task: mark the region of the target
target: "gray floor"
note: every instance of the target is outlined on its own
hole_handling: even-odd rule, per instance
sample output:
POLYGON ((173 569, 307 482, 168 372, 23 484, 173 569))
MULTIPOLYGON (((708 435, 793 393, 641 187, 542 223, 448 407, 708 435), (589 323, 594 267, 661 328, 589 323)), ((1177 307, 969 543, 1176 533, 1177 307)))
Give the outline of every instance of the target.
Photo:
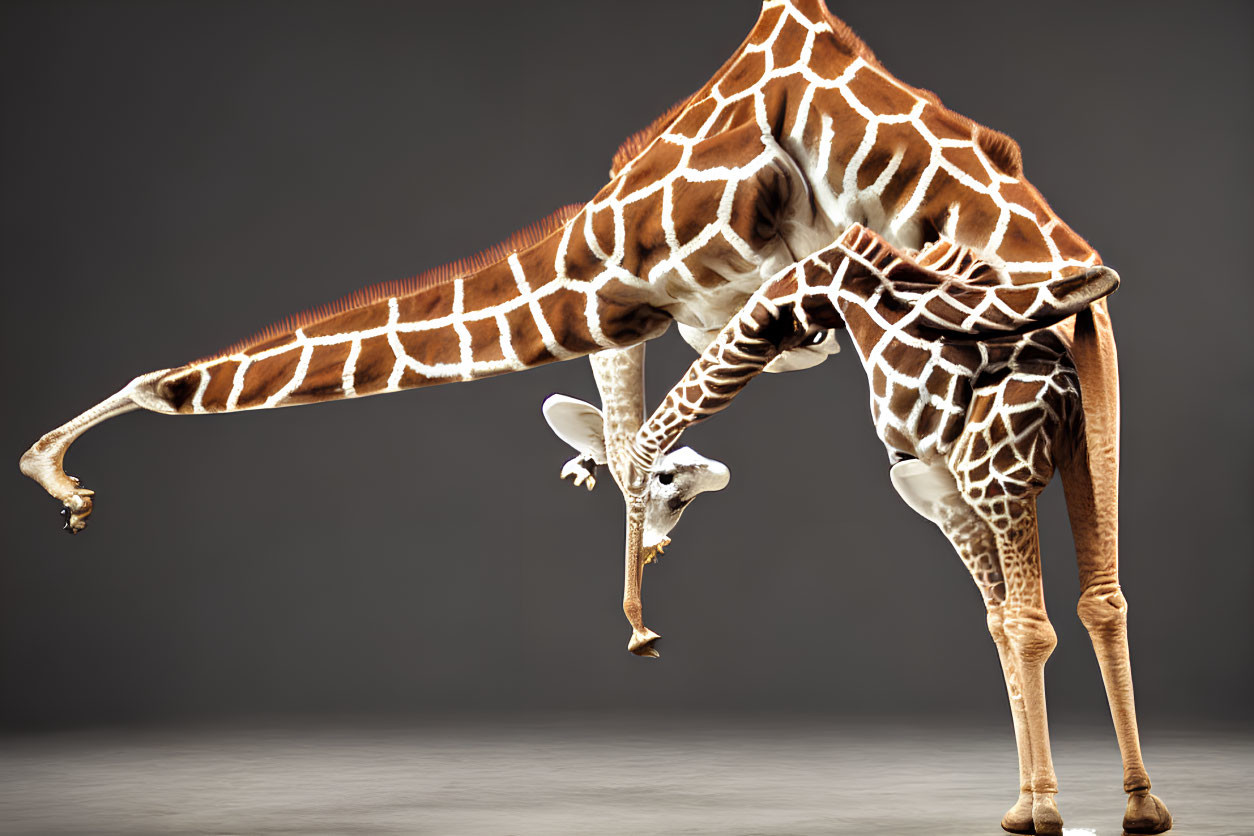
MULTIPOLYGON (((842 725, 804 719, 788 723, 720 717, 695 721, 567 717, 489 722, 448 721, 418 727, 291 730, 68 732, 14 736, 0 741, 0 832, 30 834, 189 833, 663 834, 999 834, 998 818, 1015 797, 1017 777, 1011 735, 999 720, 993 733, 895 723, 842 725)), ((1216 731, 1162 734, 1146 741, 1155 786, 1175 813, 1178 834, 1248 834, 1254 745, 1252 737, 1216 731)), ((1059 800, 1070 834, 1117 834, 1123 805, 1120 770, 1112 735, 1103 728, 1081 733, 1058 729, 1053 746, 1062 790, 1059 800)))

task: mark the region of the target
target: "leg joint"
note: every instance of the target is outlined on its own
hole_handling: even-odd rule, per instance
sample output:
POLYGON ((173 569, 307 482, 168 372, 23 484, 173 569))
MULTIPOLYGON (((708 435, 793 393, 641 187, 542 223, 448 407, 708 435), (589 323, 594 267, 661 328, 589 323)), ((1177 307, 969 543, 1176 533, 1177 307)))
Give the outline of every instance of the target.
POLYGON ((1110 632, 1124 629, 1126 623, 1128 604, 1117 583, 1093 585, 1084 590, 1077 604, 1077 614, 1089 632, 1110 632))
POLYGON ((1027 663, 1043 662, 1049 657, 1057 643, 1056 634, 1044 611, 1023 609, 1007 615, 1004 620, 1004 631, 1015 653, 1027 663))

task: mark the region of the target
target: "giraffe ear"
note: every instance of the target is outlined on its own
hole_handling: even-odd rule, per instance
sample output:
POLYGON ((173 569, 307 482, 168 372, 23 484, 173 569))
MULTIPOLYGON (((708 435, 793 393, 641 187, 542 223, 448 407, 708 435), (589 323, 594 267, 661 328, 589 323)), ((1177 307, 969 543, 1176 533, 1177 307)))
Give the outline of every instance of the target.
POLYGON ((545 419, 556 435, 583 455, 591 457, 599 464, 605 464, 607 460, 604 437, 604 419, 601 411, 586 402, 560 394, 554 394, 544 401, 542 409, 545 419))

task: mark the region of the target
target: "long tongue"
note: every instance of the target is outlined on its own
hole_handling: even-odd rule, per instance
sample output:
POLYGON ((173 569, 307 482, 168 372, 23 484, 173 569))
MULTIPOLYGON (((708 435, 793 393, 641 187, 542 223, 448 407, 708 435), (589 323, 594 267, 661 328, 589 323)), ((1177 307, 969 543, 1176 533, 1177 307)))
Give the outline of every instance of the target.
POLYGON ((642 545, 644 525, 645 506, 642 499, 631 501, 628 507, 627 522, 623 609, 633 631, 628 647, 629 651, 640 656, 655 658, 661 655, 653 644, 660 636, 645 626, 642 617, 641 588, 646 555, 642 545))

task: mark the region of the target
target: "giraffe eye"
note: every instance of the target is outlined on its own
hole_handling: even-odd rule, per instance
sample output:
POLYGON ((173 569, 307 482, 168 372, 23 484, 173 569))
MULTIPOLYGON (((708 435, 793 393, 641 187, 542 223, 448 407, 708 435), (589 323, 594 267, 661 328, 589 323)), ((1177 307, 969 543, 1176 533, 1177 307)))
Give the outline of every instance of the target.
POLYGON ((813 346, 818 345, 825 341, 827 334, 826 330, 821 330, 809 337, 803 344, 806 346, 813 346))
POLYGON ((668 485, 672 483, 674 479, 674 473, 665 472, 658 474, 657 478, 659 483, 663 485, 668 485))

